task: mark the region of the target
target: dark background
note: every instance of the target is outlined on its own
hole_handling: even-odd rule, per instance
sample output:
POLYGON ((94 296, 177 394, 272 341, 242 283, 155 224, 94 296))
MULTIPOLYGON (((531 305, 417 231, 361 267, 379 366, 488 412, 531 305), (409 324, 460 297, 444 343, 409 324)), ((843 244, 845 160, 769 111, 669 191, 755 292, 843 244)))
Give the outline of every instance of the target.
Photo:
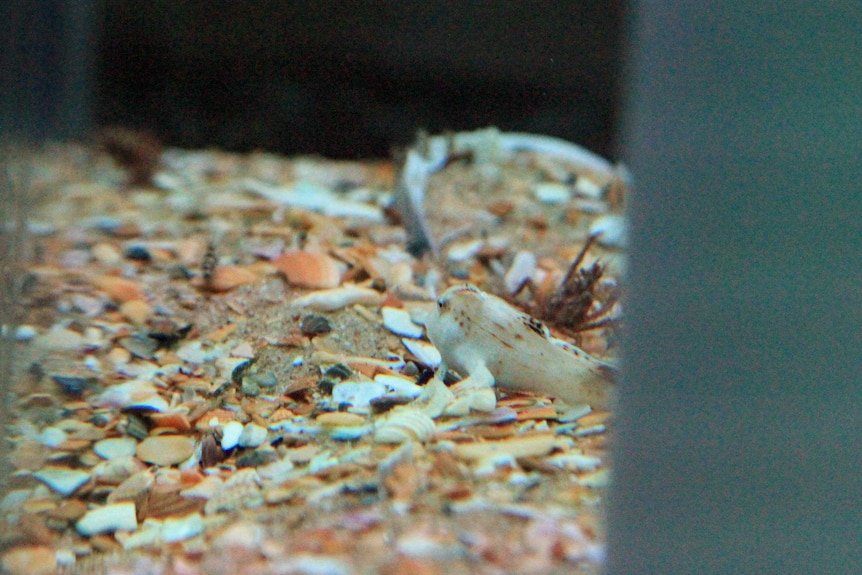
POLYGON ((589 0, 574 2, 500 0, 492 2, 318 2, 195 0, 107 0, 100 3, 89 0, 45 1, 7 0, 19 22, 11 28, 21 41, 6 51, 29 65, 13 80, 45 100, 36 112, 49 135, 80 136, 91 126, 119 125, 145 129, 168 144, 185 147, 217 146, 236 151, 264 149, 290 154, 311 153, 347 158, 388 156, 393 146, 409 143, 419 127, 432 132, 472 129, 493 125, 502 129, 538 132, 568 138, 603 154, 616 155, 614 136, 620 98, 623 5, 621 0, 589 0), (69 127, 70 105, 89 117, 69 127), (74 71, 63 79, 57 61, 74 71))

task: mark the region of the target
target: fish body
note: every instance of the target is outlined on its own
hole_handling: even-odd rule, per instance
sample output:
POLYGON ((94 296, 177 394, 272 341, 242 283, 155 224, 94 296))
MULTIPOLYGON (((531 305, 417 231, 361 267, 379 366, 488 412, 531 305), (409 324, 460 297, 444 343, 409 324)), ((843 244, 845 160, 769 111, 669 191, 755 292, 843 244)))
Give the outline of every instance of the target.
POLYGON ((451 368, 468 378, 480 376, 486 384, 488 372, 494 378, 488 383, 504 389, 523 390, 551 395, 571 404, 588 404, 595 409, 609 408, 613 395, 614 368, 574 346, 553 338, 545 325, 531 316, 516 309, 503 300, 468 284, 450 287, 438 299, 435 311, 426 322, 427 336, 440 352, 445 368, 451 368))

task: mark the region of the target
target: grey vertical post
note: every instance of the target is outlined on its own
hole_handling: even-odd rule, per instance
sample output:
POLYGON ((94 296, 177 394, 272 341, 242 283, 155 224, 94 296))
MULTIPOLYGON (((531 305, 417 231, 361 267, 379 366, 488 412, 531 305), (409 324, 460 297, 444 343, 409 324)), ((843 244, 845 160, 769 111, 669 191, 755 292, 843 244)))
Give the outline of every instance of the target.
POLYGON ((639 188, 630 205, 633 230, 626 365, 615 448, 615 481, 611 498, 609 572, 613 574, 675 574, 862 573, 862 191, 862 4, 849 2, 668 2, 640 0, 632 28, 631 71, 623 149, 639 188))

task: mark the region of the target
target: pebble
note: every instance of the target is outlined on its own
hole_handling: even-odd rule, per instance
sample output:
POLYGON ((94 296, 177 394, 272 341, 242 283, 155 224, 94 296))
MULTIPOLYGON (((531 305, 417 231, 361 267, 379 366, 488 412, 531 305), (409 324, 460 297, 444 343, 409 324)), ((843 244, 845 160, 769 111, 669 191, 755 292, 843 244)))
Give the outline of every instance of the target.
POLYGON ((243 424, 237 421, 232 421, 224 425, 222 432, 221 446, 224 451, 229 451, 238 445, 240 437, 243 431, 243 424))
POLYGON ((253 448, 261 445, 267 440, 267 429, 254 423, 248 423, 243 429, 238 441, 238 446, 246 448, 253 448))
POLYGON ((136 509, 134 502, 123 502, 108 505, 88 511, 76 524, 76 530, 82 535, 87 536, 118 531, 133 531, 137 529, 136 509))
POLYGON ((66 468, 49 466, 44 468, 32 475, 37 479, 43 482, 54 491, 66 496, 70 496, 89 480, 91 476, 88 472, 66 468))
POLYGON ((439 351, 431 344, 422 340, 402 338, 402 343, 419 362, 430 368, 435 369, 440 365, 442 358, 439 351))
POLYGON ((570 186, 555 182, 544 182, 536 185, 533 191, 536 199, 542 203, 555 205, 565 203, 569 201, 571 197, 571 190, 570 186))
POLYGON ((424 332, 423 328, 419 325, 413 322, 409 312, 403 308, 387 307, 382 307, 381 311, 383 318, 383 325, 392 332, 398 335, 416 339, 421 338, 424 332))
POLYGON ((301 333, 306 336, 310 337, 331 332, 333 328, 327 317, 316 314, 308 314, 303 319, 300 328, 301 333))
POLYGON ((116 438, 104 439, 95 443, 93 447, 94 452, 102 458, 108 460, 126 457, 134 456, 136 452, 137 442, 134 438, 128 437, 116 438))
POLYGON ((163 436, 148 437, 137 446, 136 452, 139 459, 146 462, 161 466, 171 466, 187 460, 194 452, 195 442, 193 438, 179 435, 161 435, 163 436))
POLYGON ((47 575, 53 573, 57 567, 57 560, 55 552, 51 547, 38 545, 25 545, 6 551, 3 555, 2 563, 4 572, 14 575, 47 575))
POLYGON ((243 378, 241 386, 241 391, 244 396, 255 397, 260 394, 260 385, 256 379, 251 377, 243 378))

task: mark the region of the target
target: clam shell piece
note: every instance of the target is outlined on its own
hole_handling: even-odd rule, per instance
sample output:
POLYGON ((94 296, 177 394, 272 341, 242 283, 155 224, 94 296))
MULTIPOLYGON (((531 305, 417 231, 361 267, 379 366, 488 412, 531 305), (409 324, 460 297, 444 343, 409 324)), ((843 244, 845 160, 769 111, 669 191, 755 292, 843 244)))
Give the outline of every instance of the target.
POLYGON ((411 338, 421 338, 424 332, 423 328, 417 324, 413 322, 408 311, 400 308, 388 307, 383 307, 381 311, 383 318, 383 323, 386 328, 397 335, 405 336, 411 338))
POLYGON ((349 306, 358 304, 371 306, 378 305, 383 299, 383 295, 372 289, 352 284, 346 284, 341 287, 316 291, 295 299, 292 303, 292 307, 305 307, 321 311, 334 311, 349 306))
POLYGON ((108 505, 88 511, 76 524, 77 531, 82 535, 87 536, 118 531, 133 531, 137 529, 136 508, 134 502, 123 502, 108 505))
POLYGON ((335 288, 340 284, 341 272, 337 263, 334 259, 325 254, 305 251, 297 250, 283 253, 271 262, 286 275, 287 279, 293 285, 310 288, 335 288))
POLYGON ((408 407, 393 410, 387 417, 375 424, 374 440, 378 443, 402 443, 408 441, 414 441, 425 442, 433 438, 436 432, 436 427, 432 419, 421 411, 408 407))

